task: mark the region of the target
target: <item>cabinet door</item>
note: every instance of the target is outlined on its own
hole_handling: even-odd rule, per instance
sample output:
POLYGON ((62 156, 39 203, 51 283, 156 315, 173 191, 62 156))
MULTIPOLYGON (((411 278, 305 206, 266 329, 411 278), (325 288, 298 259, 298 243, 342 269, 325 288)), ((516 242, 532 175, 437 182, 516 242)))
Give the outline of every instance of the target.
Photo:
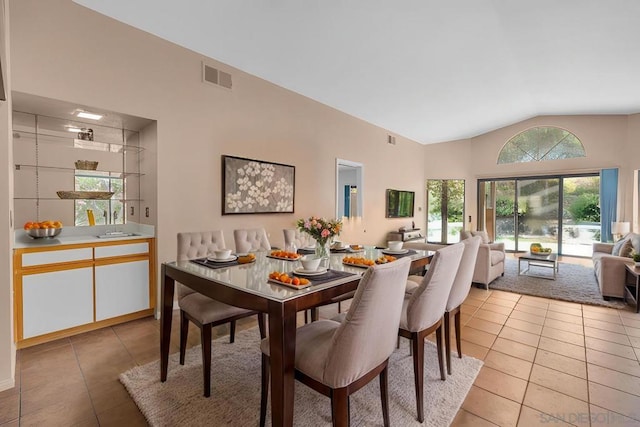
POLYGON ((105 265, 95 267, 96 309, 96 321, 102 320, 150 308, 149 297, 149 260, 138 261, 105 265))
POLYGON ((93 322, 93 267, 82 268, 37 274, 23 275, 22 282, 23 338, 28 338, 93 322))

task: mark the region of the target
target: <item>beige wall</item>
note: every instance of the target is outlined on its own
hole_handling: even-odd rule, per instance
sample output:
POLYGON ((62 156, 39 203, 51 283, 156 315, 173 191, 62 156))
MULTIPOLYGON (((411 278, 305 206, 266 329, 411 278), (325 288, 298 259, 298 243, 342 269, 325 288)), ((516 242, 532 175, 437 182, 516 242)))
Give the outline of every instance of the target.
POLYGON ((0 59, 4 81, 5 90, 9 101, 0 102, 0 157, 0 164, 5 164, 0 169, 0 197, 2 201, 2 209, 0 209, 0 346, 0 391, 14 387, 15 353, 15 348, 13 344, 13 327, 12 323, 13 311, 12 278, 12 240, 11 213, 13 209, 13 200, 12 164, 11 123, 10 95, 11 83, 10 57, 8 53, 9 35, 8 28, 9 24, 4 13, 8 10, 7 1, 3 0, 0 3, 0 59))

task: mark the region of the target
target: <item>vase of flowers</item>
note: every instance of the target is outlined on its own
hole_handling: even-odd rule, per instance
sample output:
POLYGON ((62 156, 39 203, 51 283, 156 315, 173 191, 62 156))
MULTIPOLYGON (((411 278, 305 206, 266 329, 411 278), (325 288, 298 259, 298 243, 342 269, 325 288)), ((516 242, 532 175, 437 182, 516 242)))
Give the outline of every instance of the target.
POLYGON ((340 234, 342 226, 342 222, 339 220, 330 220, 323 218, 313 216, 306 219, 299 219, 297 222, 297 227, 299 231, 307 233, 316 241, 315 250, 316 256, 328 261, 330 252, 330 243, 332 238, 340 234))

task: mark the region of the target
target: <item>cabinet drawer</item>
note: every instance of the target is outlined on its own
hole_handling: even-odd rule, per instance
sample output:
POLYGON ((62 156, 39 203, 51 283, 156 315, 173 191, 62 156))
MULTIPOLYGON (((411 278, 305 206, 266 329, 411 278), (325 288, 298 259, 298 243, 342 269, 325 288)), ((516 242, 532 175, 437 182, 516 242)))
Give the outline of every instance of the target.
POLYGON ((93 260, 93 253, 92 248, 79 248, 77 249, 73 249, 57 250, 26 253, 22 254, 22 266, 25 267, 76 261, 93 260))
POLYGON ((95 259, 110 257, 130 255, 141 254, 145 254, 149 252, 149 244, 147 241, 142 243, 128 244, 117 245, 103 246, 99 246, 95 247, 95 259))

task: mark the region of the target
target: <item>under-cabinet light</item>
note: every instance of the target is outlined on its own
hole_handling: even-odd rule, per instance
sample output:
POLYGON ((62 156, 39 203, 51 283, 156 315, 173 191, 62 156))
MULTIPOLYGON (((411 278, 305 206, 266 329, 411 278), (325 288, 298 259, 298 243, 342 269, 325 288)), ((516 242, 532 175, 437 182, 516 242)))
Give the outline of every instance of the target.
POLYGON ((83 130, 79 128, 71 127, 67 127, 67 131, 72 132, 82 132, 83 130))
POLYGON ((100 120, 103 116, 103 115, 92 113, 84 111, 80 111, 77 113, 77 117, 89 119, 94 120, 100 120))

